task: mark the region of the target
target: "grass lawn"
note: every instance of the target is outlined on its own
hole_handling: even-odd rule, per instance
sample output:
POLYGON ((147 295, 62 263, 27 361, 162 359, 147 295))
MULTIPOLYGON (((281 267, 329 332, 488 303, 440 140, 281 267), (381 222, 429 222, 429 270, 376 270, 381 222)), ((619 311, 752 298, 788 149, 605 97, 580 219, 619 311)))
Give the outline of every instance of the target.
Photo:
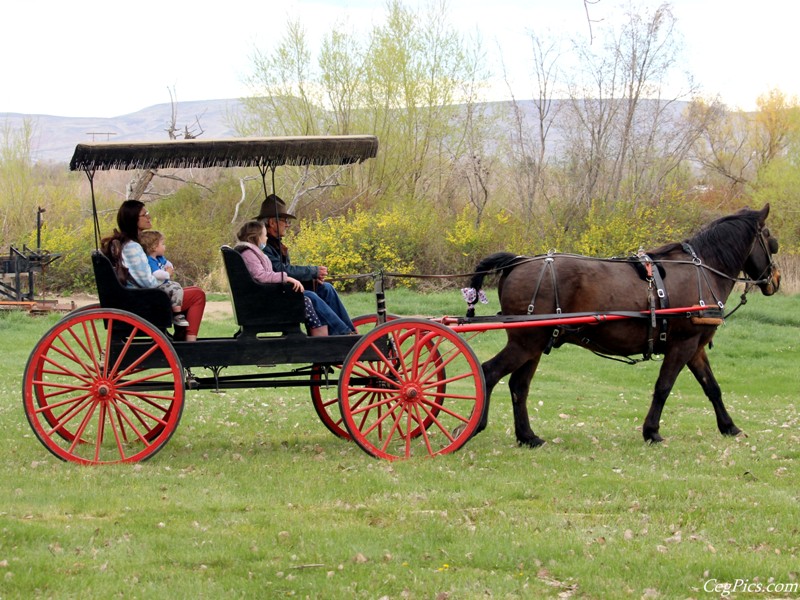
MULTIPOLYGON (((39 443, 28 424, 21 403, 21 375, 32 347, 60 316, 0 315, 0 598, 362 598, 366 599, 607 598, 799 598, 800 440, 799 422, 800 296, 754 296, 718 332, 709 355, 731 416, 748 437, 724 438, 718 433, 711 407, 688 371, 680 376, 663 414, 661 446, 645 446, 640 433, 659 365, 653 361, 629 367, 565 346, 544 358, 532 385, 529 406, 534 431, 550 443, 536 450, 516 446, 508 389, 501 383, 493 394, 488 428, 453 455, 389 463, 371 458, 352 443, 333 437, 316 417, 306 388, 190 392, 179 429, 161 452, 145 463, 86 468, 58 461, 39 443)), ((462 314, 465 307, 457 292, 425 295, 389 290, 388 311, 397 314, 462 314)), ((470 344, 483 361, 501 348, 506 334, 494 331, 470 338, 470 344)), ((352 315, 373 311, 371 296, 358 294, 344 297, 352 315)), ((201 335, 230 335, 232 320, 205 321, 201 335)), ((497 311, 496 295, 483 312, 497 311)))

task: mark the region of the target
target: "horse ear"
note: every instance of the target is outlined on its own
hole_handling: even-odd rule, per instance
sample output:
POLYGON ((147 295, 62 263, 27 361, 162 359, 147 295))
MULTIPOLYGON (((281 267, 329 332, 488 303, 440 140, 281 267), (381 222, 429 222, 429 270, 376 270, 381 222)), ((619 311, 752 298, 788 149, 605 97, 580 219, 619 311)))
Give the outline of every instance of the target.
POLYGON ((759 213, 760 221, 763 225, 769 213, 770 209, 770 204, 766 203, 759 213))

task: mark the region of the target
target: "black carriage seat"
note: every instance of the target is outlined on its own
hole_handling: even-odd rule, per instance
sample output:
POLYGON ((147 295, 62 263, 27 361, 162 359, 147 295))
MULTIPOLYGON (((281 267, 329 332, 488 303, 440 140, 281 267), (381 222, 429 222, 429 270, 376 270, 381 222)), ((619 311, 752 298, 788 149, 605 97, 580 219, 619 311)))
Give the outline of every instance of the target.
POLYGON ((241 329, 241 334, 250 335, 269 332, 300 333, 300 325, 305 321, 305 308, 303 294, 294 292, 290 284, 266 284, 257 282, 252 278, 240 253, 229 246, 223 245, 221 250, 231 292, 233 309, 236 322, 241 329))
POLYGON ((162 330, 172 327, 172 310, 170 298, 163 290, 155 288, 130 288, 122 285, 117 277, 109 258, 99 251, 95 250, 92 254, 92 260, 99 301, 102 308, 119 309, 130 312, 148 321, 156 327, 162 330))

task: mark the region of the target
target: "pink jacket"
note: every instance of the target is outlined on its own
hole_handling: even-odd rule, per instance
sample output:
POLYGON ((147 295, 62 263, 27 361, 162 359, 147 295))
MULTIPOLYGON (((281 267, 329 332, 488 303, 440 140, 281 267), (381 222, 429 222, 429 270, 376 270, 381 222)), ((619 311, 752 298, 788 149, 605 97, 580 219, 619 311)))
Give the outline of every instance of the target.
POLYGON ((233 248, 240 252, 248 270, 255 281, 262 283, 281 283, 286 281, 286 274, 282 272, 276 272, 274 271, 270 260, 258 246, 247 242, 240 242, 233 248))

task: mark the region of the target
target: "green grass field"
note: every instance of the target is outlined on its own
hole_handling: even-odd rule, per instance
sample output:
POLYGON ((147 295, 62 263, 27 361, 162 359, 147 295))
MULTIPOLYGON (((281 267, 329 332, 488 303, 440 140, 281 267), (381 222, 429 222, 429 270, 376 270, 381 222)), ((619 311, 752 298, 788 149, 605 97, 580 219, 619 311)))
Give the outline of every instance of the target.
MULTIPOLYGON (((681 375, 663 413, 661 446, 645 446, 640 431, 659 365, 653 362, 629 366, 601 359, 581 349, 566 346, 544 358, 532 385, 529 405, 534 431, 550 443, 536 450, 516 446, 507 386, 501 383, 493 395, 488 428, 453 455, 389 463, 371 458, 352 443, 333 437, 317 418, 306 388, 189 393, 180 427, 165 448, 147 463, 86 468, 58 461, 39 443, 26 421, 21 400, 22 372, 33 345, 60 316, 31 317, 18 313, 0 315, 0 598, 362 598, 366 599, 589 598, 799 598, 800 433, 798 429, 800 296, 754 296, 718 332, 710 357, 732 418, 748 437, 722 438, 716 428, 712 409, 688 371, 681 375)), ((461 314, 465 307, 457 293, 420 295, 390 290, 387 307, 395 314, 461 314)), ((503 347, 504 332, 480 334, 469 341, 483 361, 503 347)), ((344 298, 353 315, 373 311, 370 295, 351 295, 344 298)), ((226 335, 234 330, 231 321, 206 322, 200 335, 226 335)), ((494 298, 483 314, 498 310, 494 298)))

